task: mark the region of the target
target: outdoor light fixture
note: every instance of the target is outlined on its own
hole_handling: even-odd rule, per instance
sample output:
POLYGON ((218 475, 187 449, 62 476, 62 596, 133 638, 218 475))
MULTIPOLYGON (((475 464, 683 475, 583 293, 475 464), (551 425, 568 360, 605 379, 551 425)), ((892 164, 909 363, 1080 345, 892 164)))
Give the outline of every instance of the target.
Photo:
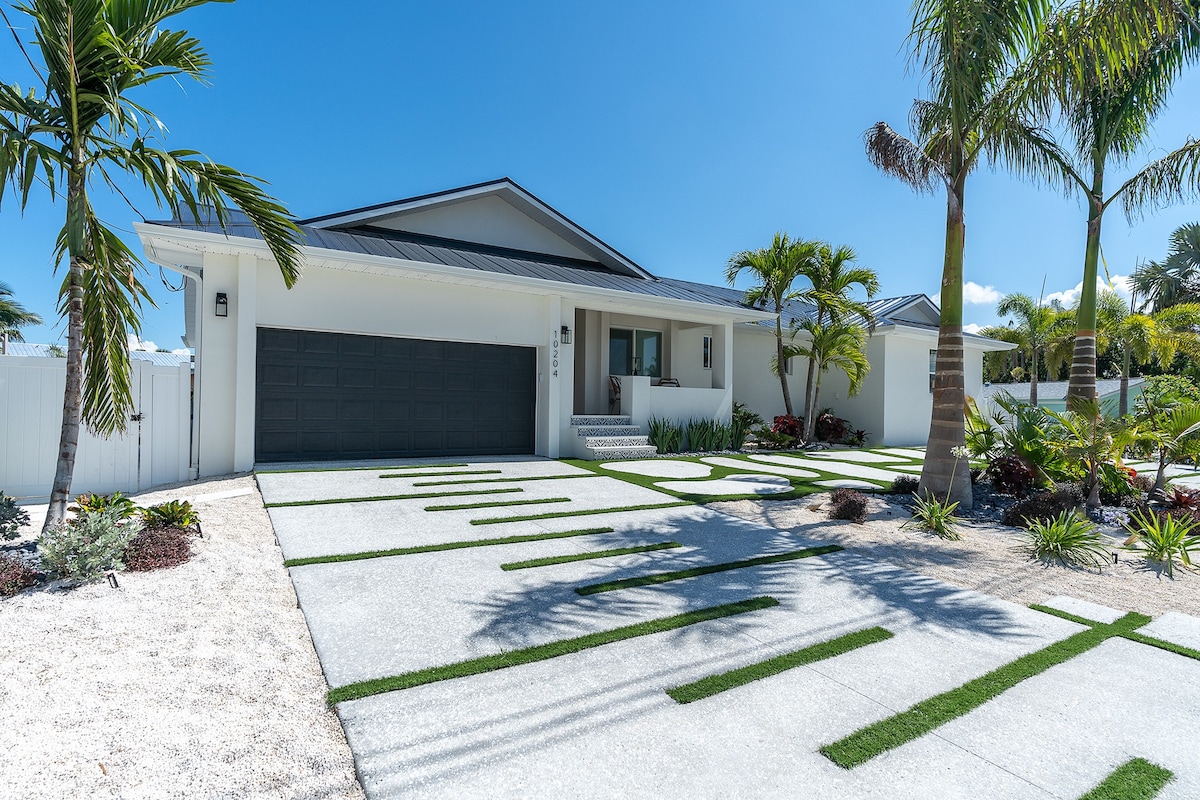
POLYGON ((227 317, 229 309, 228 298, 227 293, 221 292, 216 293, 215 306, 215 315, 218 317, 227 317))
POLYGON ((561 327, 560 340, 562 344, 571 344, 572 340, 572 331, 568 326, 564 325, 561 327))

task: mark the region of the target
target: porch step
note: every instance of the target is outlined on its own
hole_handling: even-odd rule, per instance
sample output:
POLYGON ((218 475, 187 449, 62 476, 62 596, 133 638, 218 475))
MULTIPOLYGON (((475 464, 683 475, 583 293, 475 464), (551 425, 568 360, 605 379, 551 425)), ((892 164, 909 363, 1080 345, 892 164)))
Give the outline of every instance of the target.
POLYGON ((640 426, 626 425, 612 425, 610 426, 595 426, 573 427, 579 437, 613 436, 636 436, 642 433, 640 426))
POLYGON ((623 448, 644 446, 649 445, 648 437, 643 435, 617 435, 613 436, 589 436, 584 439, 585 447, 590 449, 608 447, 616 447, 623 448))
POLYGON ((589 447, 588 450, 591 456, 591 460, 600 461, 634 459, 653 457, 657 455, 657 447, 650 445, 637 445, 633 446, 609 446, 589 447))
POLYGON ((573 415, 570 420, 571 427, 582 426, 594 427, 605 426, 627 426, 631 425, 632 420, 630 416, 626 415, 573 415))

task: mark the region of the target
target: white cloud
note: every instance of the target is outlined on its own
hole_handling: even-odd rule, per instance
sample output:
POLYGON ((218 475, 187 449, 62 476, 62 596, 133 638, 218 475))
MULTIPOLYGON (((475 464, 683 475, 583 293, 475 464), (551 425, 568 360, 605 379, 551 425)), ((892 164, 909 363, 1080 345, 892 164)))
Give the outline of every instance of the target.
POLYGON ((190 356, 193 355, 192 351, 187 348, 177 348, 170 351, 172 354, 179 355, 186 355, 190 356))
POLYGON ((152 341, 146 340, 140 340, 135 334, 127 334, 127 340, 128 346, 131 351, 137 351, 156 352, 158 348, 156 344, 152 341))
POLYGON ((963 332, 970 334, 975 334, 980 331, 982 326, 974 323, 970 323, 963 325, 963 332))
MULTIPOLYGON (((991 285, 983 286, 972 281, 966 281, 963 287, 963 304, 985 305, 996 304, 1003 295, 991 285)), ((940 293, 933 296, 934 303, 940 306, 940 293)))
MULTIPOLYGON (((1097 291, 1113 288, 1122 298, 1128 298, 1131 292, 1130 277, 1121 275, 1112 275, 1112 286, 1102 277, 1097 278, 1097 291)), ((1068 308, 1078 301, 1084 284, 1080 281, 1071 289, 1048 294, 1044 299, 1047 303, 1057 300, 1068 308)))

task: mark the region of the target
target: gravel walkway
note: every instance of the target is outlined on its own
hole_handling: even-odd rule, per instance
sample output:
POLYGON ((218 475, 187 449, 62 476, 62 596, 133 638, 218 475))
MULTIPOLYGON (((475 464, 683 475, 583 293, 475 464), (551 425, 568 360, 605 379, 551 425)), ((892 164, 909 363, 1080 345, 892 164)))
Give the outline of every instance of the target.
POLYGON ((1013 548, 1018 544, 1014 529, 998 525, 964 524, 962 541, 947 541, 919 531, 899 527, 909 516, 907 509, 869 497, 869 519, 863 524, 828 520, 825 509, 810 510, 810 506, 824 502, 822 497, 790 501, 735 501, 709 504, 710 508, 782 529, 800 531, 804 536, 839 543, 869 556, 947 582, 1026 605, 1041 602, 1058 595, 1066 595, 1119 609, 1157 616, 1172 610, 1200 616, 1200 573, 1176 567, 1174 580, 1133 553, 1122 553, 1118 565, 1106 567, 1102 573, 1033 561, 1013 548))
POLYGON ((188 484, 136 497, 142 505, 180 497, 195 498, 205 537, 194 542, 196 555, 189 563, 161 572, 120 574, 121 589, 95 584, 68 591, 34 590, 0 602, 0 702, 4 723, 0 731, 0 798, 359 798, 363 796, 354 775, 351 755, 336 715, 324 706, 325 682, 253 478, 244 476, 188 484))

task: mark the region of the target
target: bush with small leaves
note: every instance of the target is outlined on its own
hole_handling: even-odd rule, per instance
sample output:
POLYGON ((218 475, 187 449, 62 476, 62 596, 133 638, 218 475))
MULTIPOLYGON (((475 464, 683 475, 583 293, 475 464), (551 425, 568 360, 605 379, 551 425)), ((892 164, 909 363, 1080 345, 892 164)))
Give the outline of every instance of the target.
POLYGON ((1051 521, 1033 520, 1026 531, 1021 533, 1022 543, 1021 548, 1031 559, 1056 560, 1063 565, 1076 565, 1101 569, 1108 559, 1107 537, 1099 533, 1093 523, 1073 510, 1064 511, 1051 521))
POLYGON ((189 560, 192 555, 190 539, 185 531, 175 528, 159 528, 144 529, 130 540, 124 554, 123 561, 127 570, 134 571, 147 571, 176 566, 189 560))
POLYGON ((1147 495, 1151 494, 1154 490, 1155 478, 1154 474, 1140 473, 1134 477, 1133 482, 1134 487, 1140 494, 1147 495))
POLYGON ((29 524, 30 519, 28 512, 16 504, 15 499, 0 492, 0 539, 12 540, 18 537, 21 526, 29 524))
POLYGON ((1034 522, 1050 523, 1066 511, 1073 511, 1083 504, 1079 487, 1073 484, 1066 483, 1057 485, 1054 491, 1038 493, 1018 502, 1006 509, 1002 517, 1003 524, 1013 527, 1027 527, 1034 522))
POLYGON ((1035 477, 1033 472, 1021 459, 1014 456, 1000 456, 990 462, 986 472, 997 492, 1004 494, 1011 494, 1022 498, 1034 484, 1035 477))
POLYGON ((135 518, 121 524, 122 511, 119 507, 85 513, 67 523, 56 526, 45 532, 38 538, 38 549, 44 569, 58 577, 84 582, 100 579, 107 571, 124 569, 123 556, 129 543, 142 529, 141 521, 135 518))
POLYGON ((896 494, 915 494, 919 486, 920 480, 917 476, 909 475, 898 475, 893 480, 889 489, 889 493, 896 494))
POLYGON ((37 582, 37 573, 23 560, 17 556, 6 554, 0 554, 0 597, 9 597, 14 595, 37 582))
POLYGON ((1131 534, 1124 545, 1132 550, 1136 544, 1141 544, 1141 551, 1147 559, 1165 565, 1169 576, 1173 578, 1173 563, 1178 559, 1184 567, 1192 567, 1191 552, 1200 549, 1200 536, 1195 534, 1200 527, 1196 520, 1165 514, 1135 514, 1128 524, 1131 534))
POLYGON ((866 519, 867 513, 867 498, 860 493, 851 489, 843 488, 834 491, 831 495, 829 513, 829 519, 846 520, 862 524, 866 519))

